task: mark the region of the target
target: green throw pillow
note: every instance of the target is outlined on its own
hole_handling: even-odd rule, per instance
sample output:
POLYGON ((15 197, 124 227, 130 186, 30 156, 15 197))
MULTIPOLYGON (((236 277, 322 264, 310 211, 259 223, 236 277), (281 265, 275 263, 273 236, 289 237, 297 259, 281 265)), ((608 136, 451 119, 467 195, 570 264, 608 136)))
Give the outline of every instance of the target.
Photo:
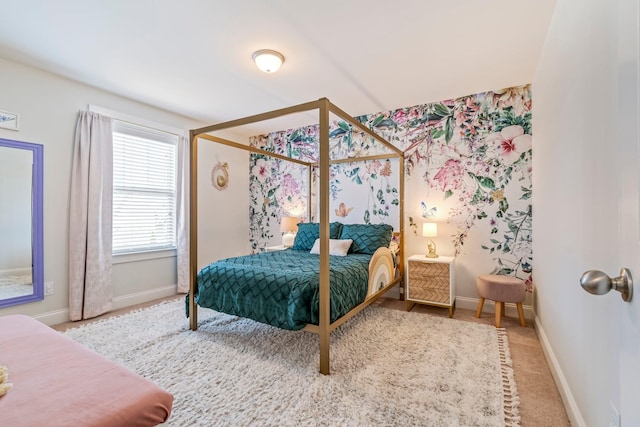
POLYGON ((392 237, 393 231, 393 227, 386 224, 343 224, 340 239, 351 239, 353 242, 350 248, 350 253, 357 253, 372 254, 380 247, 384 246, 388 247, 392 237))
MULTIPOLYGON (((320 234, 320 227, 319 223, 299 223, 297 232, 292 249, 310 251, 314 244, 315 240, 319 238, 320 234)), ((338 239, 340 235, 342 226, 341 222, 332 222, 330 225, 330 239, 338 239)))

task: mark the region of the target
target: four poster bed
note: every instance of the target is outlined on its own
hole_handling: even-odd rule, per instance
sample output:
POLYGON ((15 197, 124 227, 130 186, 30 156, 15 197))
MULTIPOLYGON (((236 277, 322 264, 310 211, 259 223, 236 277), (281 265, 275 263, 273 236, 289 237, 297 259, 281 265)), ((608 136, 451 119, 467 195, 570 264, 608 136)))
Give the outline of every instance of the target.
POLYGON ((399 162, 399 231, 395 236, 402 236, 404 213, 404 153, 337 107, 325 98, 315 101, 202 128, 190 131, 190 157, 191 173, 190 204, 190 289, 187 299, 191 330, 197 330, 197 310, 199 305, 223 312, 249 318, 281 328, 295 330, 302 329, 319 334, 320 360, 320 373, 330 374, 330 333, 402 280, 403 258, 402 239, 393 254, 389 247, 393 231, 391 226, 383 224, 342 224, 338 222, 329 223, 329 165, 338 163, 397 158, 399 162), (198 143, 200 139, 307 166, 309 172, 308 215, 311 219, 311 169, 316 166, 319 172, 319 223, 301 223, 293 248, 276 252, 267 252, 217 261, 197 271, 197 203, 198 143), (319 157, 317 163, 296 159, 211 135, 215 131, 225 130, 311 110, 319 110, 319 157), (390 153, 330 160, 329 138, 330 112, 388 149, 390 153), (339 247, 348 241, 348 252, 339 247))

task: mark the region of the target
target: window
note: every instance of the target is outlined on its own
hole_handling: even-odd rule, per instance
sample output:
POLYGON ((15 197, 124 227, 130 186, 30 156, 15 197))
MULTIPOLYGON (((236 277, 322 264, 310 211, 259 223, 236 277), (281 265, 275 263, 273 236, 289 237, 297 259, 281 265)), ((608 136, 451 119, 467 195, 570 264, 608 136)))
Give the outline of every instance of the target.
POLYGON ((172 249, 176 247, 176 191, 177 135, 117 120, 113 121, 113 254, 172 249))

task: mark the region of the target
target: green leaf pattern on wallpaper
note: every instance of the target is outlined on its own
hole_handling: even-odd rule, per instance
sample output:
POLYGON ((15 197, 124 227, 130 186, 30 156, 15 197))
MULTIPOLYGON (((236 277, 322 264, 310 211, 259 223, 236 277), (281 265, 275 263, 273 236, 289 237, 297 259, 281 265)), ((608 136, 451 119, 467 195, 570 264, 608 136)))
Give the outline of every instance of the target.
POLYGON ((362 186, 367 196, 363 214, 361 218, 348 218, 347 223, 355 222, 368 224, 373 223, 387 223, 390 216, 397 216, 399 201, 399 193, 395 179, 391 180, 393 169, 390 160, 373 160, 350 165, 346 164, 332 165, 330 169, 331 173, 330 196, 333 201, 340 200, 340 193, 344 187, 344 183, 349 180, 352 185, 362 186))
MULTIPOLYGON (((373 216, 378 218, 379 222, 386 223, 386 217, 389 217, 392 207, 399 205, 399 193, 398 188, 391 183, 390 178, 392 174, 391 160, 379 161, 376 160, 368 163, 371 168, 369 186, 369 204, 364 215, 369 217, 373 216), (375 193, 375 199, 373 196, 375 193)), ((370 223, 365 219, 364 223, 370 223)))
POLYGON ((264 246, 265 242, 274 237, 273 229, 279 229, 279 219, 283 216, 287 216, 293 213, 306 212, 306 199, 307 179, 306 168, 292 163, 275 159, 259 154, 252 154, 250 162, 251 167, 249 183, 250 189, 250 242, 254 251, 264 246), (283 206, 287 207, 288 211, 283 211, 283 206))
MULTIPOLYGON (((531 125, 531 93, 528 85, 363 116, 356 118, 405 152, 406 180, 423 180, 429 205, 448 205, 446 216, 455 231, 450 238, 456 254, 461 253, 470 233, 486 233, 487 237, 477 249, 484 251, 494 260, 493 273, 514 275, 524 279, 531 290, 531 170, 532 148, 531 125)), ((340 164, 332 166, 330 188, 332 200, 347 201, 343 191, 347 184, 361 186, 370 192, 363 218, 349 218, 349 222, 385 222, 399 202, 396 180, 390 180, 391 170, 385 160, 350 164, 340 164)), ((281 178, 280 163, 271 160, 270 180, 259 180, 252 172, 251 233, 254 249, 262 246, 271 236, 264 234, 266 220, 276 221, 284 212, 282 206, 291 204, 282 198, 286 192, 290 197, 292 189, 278 190, 284 183, 281 178)), ((304 128, 279 132, 252 138, 252 144, 266 150, 307 160, 317 160, 317 125, 304 128)), ((384 148, 346 122, 333 122, 330 131, 330 144, 333 158, 384 153, 384 148)), ((252 168, 260 161, 260 156, 254 156, 252 168)), ((409 212, 408 224, 416 223, 409 212)), ((405 205, 405 211, 410 212, 412 207, 405 205)), ((305 186, 299 187, 306 197, 305 186)))

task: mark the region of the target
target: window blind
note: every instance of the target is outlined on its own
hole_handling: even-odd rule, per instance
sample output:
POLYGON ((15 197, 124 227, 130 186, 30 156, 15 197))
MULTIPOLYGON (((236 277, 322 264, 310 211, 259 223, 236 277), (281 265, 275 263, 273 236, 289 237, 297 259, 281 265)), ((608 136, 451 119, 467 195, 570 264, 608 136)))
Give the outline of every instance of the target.
POLYGON ((176 248, 176 192, 177 136, 169 133, 133 124, 115 120, 113 135, 113 253, 117 254, 176 248))

